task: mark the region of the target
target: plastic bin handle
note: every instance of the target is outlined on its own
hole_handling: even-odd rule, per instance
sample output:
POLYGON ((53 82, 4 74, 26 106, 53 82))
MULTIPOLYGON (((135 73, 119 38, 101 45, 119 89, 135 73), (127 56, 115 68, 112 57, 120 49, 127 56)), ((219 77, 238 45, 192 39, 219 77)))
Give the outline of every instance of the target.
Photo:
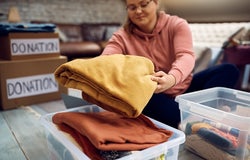
POLYGON ((236 98, 248 101, 250 101, 250 94, 249 93, 239 92, 236 91, 235 94, 236 98))

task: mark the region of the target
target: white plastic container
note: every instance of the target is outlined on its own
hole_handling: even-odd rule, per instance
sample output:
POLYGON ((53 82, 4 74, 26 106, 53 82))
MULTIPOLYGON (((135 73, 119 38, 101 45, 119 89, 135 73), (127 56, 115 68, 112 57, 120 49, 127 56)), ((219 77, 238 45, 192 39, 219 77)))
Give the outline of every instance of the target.
MULTIPOLYGON (((50 159, 69 160, 89 160, 89 158, 62 132, 58 130, 56 126, 52 122, 52 116, 56 113, 53 113, 42 116, 40 120, 42 124, 46 129, 46 135, 47 139, 48 147, 50 151, 50 159)), ((179 148, 180 144, 185 143, 185 134, 181 131, 161 123, 152 119, 151 119, 157 126, 171 131, 174 133, 170 139, 166 142, 160 144, 143 150, 142 151, 138 151, 132 154, 119 158, 119 160, 146 160, 159 158, 160 156, 165 155, 165 159, 170 160, 177 160, 178 158, 179 148)), ((104 110, 95 105, 87 105, 85 106, 79 107, 67 110, 62 112, 100 112, 104 110)))
POLYGON ((220 87, 216 87, 208 89, 184 94, 176 97, 176 100, 179 104, 179 108, 181 112, 181 120, 180 129, 186 133, 186 138, 185 147, 191 151, 206 159, 221 159, 225 160, 229 159, 246 160, 250 160, 250 137, 249 139, 250 131, 250 93, 237 90, 220 87), (206 127, 209 126, 209 129, 206 127))

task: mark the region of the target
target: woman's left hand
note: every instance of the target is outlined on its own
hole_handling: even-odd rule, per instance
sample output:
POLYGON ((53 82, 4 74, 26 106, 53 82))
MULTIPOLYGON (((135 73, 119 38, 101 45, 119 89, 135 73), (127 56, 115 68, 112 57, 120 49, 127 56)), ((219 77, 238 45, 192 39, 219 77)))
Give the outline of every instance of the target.
POLYGON ((155 81, 156 83, 157 81, 157 87, 154 93, 159 93, 164 91, 170 88, 175 85, 175 77, 173 75, 167 74, 166 73, 162 71, 159 71, 155 73, 152 76, 151 80, 155 81))

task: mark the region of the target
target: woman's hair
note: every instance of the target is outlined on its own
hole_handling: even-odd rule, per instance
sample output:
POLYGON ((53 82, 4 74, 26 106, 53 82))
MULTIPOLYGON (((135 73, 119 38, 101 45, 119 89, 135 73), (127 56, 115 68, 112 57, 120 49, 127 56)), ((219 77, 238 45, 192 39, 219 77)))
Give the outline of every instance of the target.
POLYGON ((127 15, 127 17, 124 24, 123 25, 124 30, 128 33, 131 34, 134 28, 135 28, 135 24, 131 21, 129 17, 127 15))

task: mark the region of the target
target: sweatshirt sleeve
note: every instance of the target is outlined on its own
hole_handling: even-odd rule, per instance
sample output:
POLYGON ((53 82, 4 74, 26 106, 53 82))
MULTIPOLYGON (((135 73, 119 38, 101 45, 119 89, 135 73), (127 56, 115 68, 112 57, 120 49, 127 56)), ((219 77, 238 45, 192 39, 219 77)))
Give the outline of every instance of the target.
POLYGON ((118 54, 124 54, 124 52, 122 40, 119 36, 119 34, 114 33, 110 39, 109 40, 101 55, 105 55, 118 54))
POLYGON ((173 27, 172 31, 173 44, 174 50, 176 57, 175 61, 172 64, 172 66, 168 74, 172 74, 176 79, 176 84, 181 83, 191 74, 195 64, 195 56, 193 50, 192 37, 190 29, 188 24, 185 20, 181 19, 176 19, 175 24, 176 25, 172 25, 173 27))

